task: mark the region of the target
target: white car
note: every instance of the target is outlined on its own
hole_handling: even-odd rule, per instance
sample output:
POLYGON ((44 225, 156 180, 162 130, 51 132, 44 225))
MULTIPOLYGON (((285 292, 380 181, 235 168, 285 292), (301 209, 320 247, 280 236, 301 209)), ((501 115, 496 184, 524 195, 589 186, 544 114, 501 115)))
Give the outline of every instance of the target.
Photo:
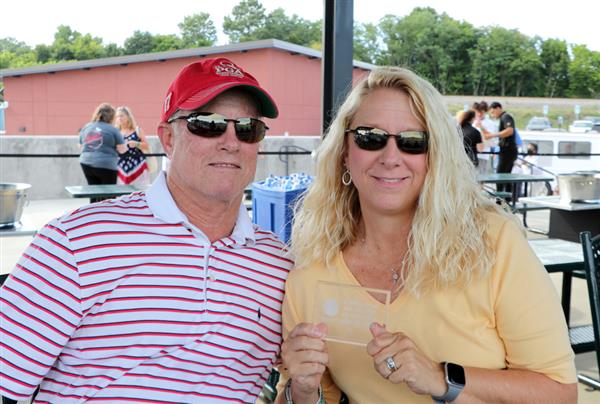
POLYGON ((576 120, 570 125, 569 126, 569 132, 574 133, 585 133, 590 130, 591 130, 594 124, 593 121, 585 120, 576 120))

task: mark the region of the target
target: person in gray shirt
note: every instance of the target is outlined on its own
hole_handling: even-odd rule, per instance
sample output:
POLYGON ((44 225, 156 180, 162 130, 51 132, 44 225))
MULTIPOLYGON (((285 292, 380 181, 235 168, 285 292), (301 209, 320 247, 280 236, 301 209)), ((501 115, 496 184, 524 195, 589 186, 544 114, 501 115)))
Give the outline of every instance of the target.
MULTIPOLYGON (((82 148, 79 160, 88 184, 116 184, 117 179, 119 154, 125 153, 127 149, 123 136, 117 128, 112 125, 115 115, 115 110, 111 104, 103 103, 96 108, 92 117, 91 121, 82 128, 79 134, 79 142, 82 148)), ((92 203, 102 199, 92 198, 92 203)))

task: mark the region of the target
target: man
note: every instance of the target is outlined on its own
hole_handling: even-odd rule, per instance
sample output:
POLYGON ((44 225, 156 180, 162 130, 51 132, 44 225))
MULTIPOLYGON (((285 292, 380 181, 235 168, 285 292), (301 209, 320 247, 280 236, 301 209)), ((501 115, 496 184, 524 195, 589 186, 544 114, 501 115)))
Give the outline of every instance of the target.
MULTIPOLYGON (((499 128, 497 133, 491 133, 484 129, 483 134, 486 139, 497 137, 499 141, 498 143, 500 148, 498 163, 496 173, 510 173, 517 158, 518 152, 516 141, 516 129, 514 120, 512 116, 504 111, 500 102, 492 102, 489 109, 490 113, 494 118, 499 120, 499 128)), ((497 189, 500 191, 512 192, 512 184, 498 184, 497 189)))
POLYGON ((27 249, 1 291, 1 373, 0 394, 16 399, 26 399, 40 385, 37 400, 56 403, 99 401, 106 403, 152 402, 171 403, 255 402, 278 354, 281 341, 281 302, 291 261, 285 257, 284 245, 271 233, 264 232, 252 224, 242 203, 243 190, 254 177, 259 143, 267 129, 260 116, 274 118, 278 115, 276 104, 252 76, 225 58, 202 60, 185 67, 174 80, 165 97, 158 135, 171 163, 167 174, 162 173, 147 192, 139 192, 117 199, 86 206, 53 221, 42 229, 27 249))

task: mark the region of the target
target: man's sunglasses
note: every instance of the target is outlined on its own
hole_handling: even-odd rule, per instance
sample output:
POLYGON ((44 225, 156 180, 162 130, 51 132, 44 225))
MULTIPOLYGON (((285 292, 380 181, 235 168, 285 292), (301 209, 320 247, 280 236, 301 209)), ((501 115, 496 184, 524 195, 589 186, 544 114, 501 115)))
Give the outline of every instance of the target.
POLYGON ((387 145, 388 138, 393 137, 395 138, 398 149, 409 154, 421 154, 426 152, 428 148, 428 133, 424 131, 406 131, 395 134, 389 134, 381 129, 361 126, 354 129, 347 129, 344 133, 354 133, 354 139, 355 143, 360 149, 374 151, 383 149, 387 145))
POLYGON ((171 123, 176 120, 182 119, 187 121, 187 127, 188 131, 195 135, 208 138, 219 137, 226 131, 228 122, 233 122, 237 139, 242 142, 249 143, 259 143, 264 137, 268 128, 263 121, 253 118, 247 118, 229 119, 219 114, 207 112, 198 112, 185 116, 179 116, 171 119, 167 122, 171 123))

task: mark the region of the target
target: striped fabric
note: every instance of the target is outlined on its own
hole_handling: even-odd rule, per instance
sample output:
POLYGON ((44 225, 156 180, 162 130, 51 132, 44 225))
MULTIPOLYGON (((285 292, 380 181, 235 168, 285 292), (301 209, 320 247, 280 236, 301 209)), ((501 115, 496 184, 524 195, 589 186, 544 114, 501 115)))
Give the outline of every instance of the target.
POLYGON ((36 402, 63 403, 99 402, 108 403, 177 403, 254 402, 267 378, 278 353, 281 341, 281 306, 285 281, 292 262, 286 258, 283 244, 270 232, 262 232, 251 223, 242 205, 233 234, 211 244, 199 230, 189 223, 177 208, 166 188, 163 175, 147 193, 138 193, 84 207, 51 222, 41 230, 25 252, 0 292, 0 395, 21 399, 29 397, 41 382, 36 402))

